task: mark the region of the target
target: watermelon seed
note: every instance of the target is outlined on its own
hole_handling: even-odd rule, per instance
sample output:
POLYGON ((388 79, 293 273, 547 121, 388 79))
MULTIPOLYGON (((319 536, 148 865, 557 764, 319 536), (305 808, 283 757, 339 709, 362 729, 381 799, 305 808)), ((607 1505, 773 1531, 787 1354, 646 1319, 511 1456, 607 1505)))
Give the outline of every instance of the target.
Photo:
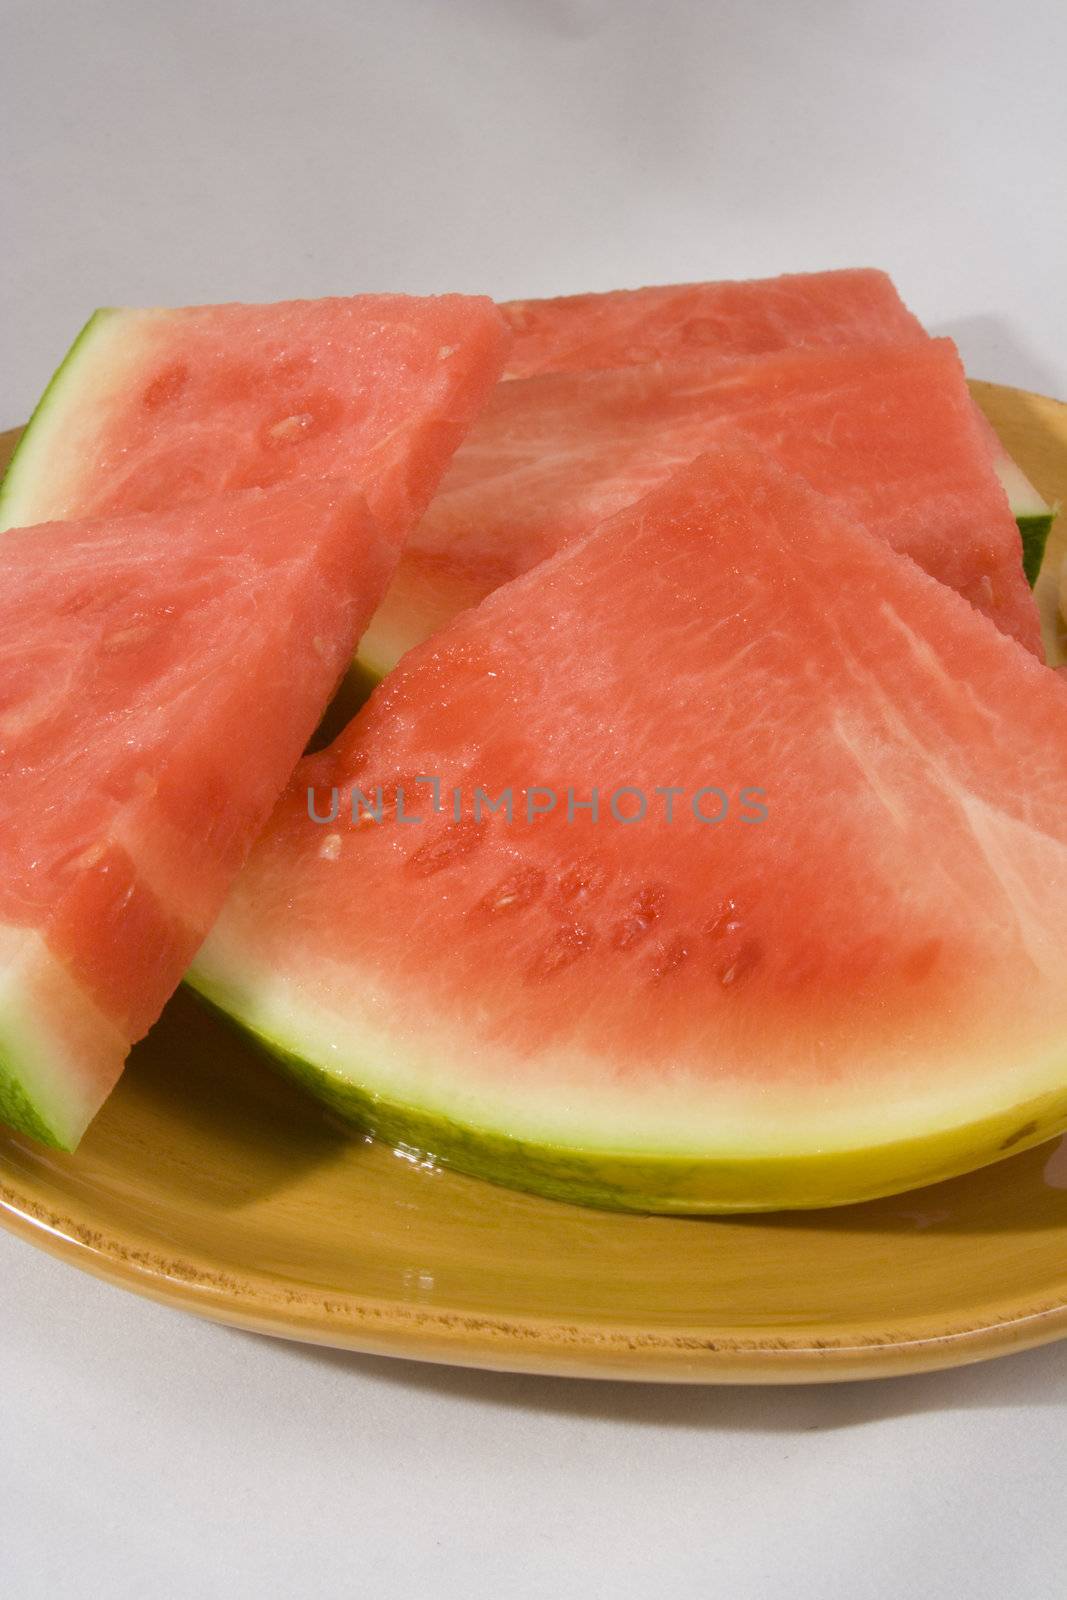
POLYGON ((535 981, 551 978, 570 965, 594 945, 594 936, 591 930, 578 924, 569 924, 559 928, 549 943, 543 948, 528 970, 528 977, 535 981))
POLYGON ((971 586, 968 596, 972 604, 983 610, 991 610, 995 606, 996 600, 993 582, 989 574, 983 574, 979 580, 971 586))
POLYGON ((474 910, 493 915, 512 910, 520 910, 533 903, 542 893, 545 882, 545 875, 539 868, 525 867, 508 876, 478 903, 474 910))
POLYGON ((759 945, 751 940, 744 944, 735 958, 720 967, 717 974, 719 983, 724 987, 729 987, 746 976, 759 964, 761 953, 759 945))
POLYGON ((723 902, 718 912, 704 927, 703 932, 712 939, 720 939, 740 931, 743 925, 736 903, 732 898, 727 898, 723 902))
POLYGON ((332 833, 325 837, 320 847, 319 854, 323 859, 332 860, 338 859, 340 855, 342 842, 340 834, 332 833))
POLYGON ((692 942, 688 935, 678 935, 669 944, 661 948, 652 970, 652 982, 661 982, 685 963, 691 954, 692 942))
POLYGON ((177 398, 186 385, 189 374, 188 367, 183 363, 175 363, 162 371, 148 384, 142 394, 142 403, 145 408, 154 410, 177 398))
POLYGON ((305 412, 289 415, 270 427, 269 433, 272 438, 285 442, 294 439, 304 433, 311 425, 314 419, 311 413, 305 412))
POLYGON ((566 906, 574 902, 586 903, 595 899, 602 893, 607 884, 608 874, 605 868, 594 860, 569 867, 557 880, 556 893, 559 900, 566 906))
POLYGON ((666 901, 666 892, 662 886, 651 884, 643 887, 633 899, 628 915, 616 924, 612 932, 611 941, 613 947, 620 950, 628 949, 645 937, 659 919, 666 901))
POLYGON ((457 863, 467 857, 481 842, 483 834, 479 826, 471 824, 465 828, 451 828, 439 838, 428 841, 415 850, 406 863, 408 870, 417 876, 428 877, 457 863))
POLYGON ((107 852, 107 847, 103 842, 98 840, 78 856, 71 864, 75 869, 88 870, 94 867, 103 859, 107 852))

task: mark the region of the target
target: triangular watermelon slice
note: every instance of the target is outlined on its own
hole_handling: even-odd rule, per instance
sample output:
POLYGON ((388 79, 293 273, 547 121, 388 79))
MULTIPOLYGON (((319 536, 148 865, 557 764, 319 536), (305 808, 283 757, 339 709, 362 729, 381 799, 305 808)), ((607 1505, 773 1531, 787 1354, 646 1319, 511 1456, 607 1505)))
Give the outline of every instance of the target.
POLYGON ((194 982, 334 1105, 380 1135, 479 1175, 564 1198, 667 1211, 824 1206, 896 1191, 968 1169, 1051 1136, 1067 1124, 1067 684, 956 595, 750 448, 722 448, 461 617, 403 661, 332 748, 303 762, 195 965, 194 982))
POLYGON ((927 336, 920 322, 907 308, 886 272, 865 268, 782 275, 774 278, 678 284, 507 302, 500 307, 515 339, 505 372, 508 377, 527 377, 552 372, 575 372, 639 364, 705 353, 737 357, 804 347, 839 347, 865 343, 919 341, 927 336))
MULTIPOLYGON (((904 304, 888 274, 875 269, 844 269, 760 279, 682 284, 509 302, 501 308, 515 336, 506 376, 518 377, 619 367, 704 354, 743 356, 792 349, 917 341, 928 337, 921 323, 904 304)), ((1023 539, 1026 573, 1031 584, 1035 583, 1054 513, 975 409, 1023 539)))
POLYGON ((501 384, 452 463, 441 490, 403 552, 392 587, 361 645, 360 661, 370 676, 382 676, 406 650, 502 583, 527 570, 661 482, 728 431, 740 430, 941 581, 949 584, 1034 653, 1042 655, 1040 620, 1022 568, 1020 536, 993 467, 952 341, 927 339, 903 345, 782 353, 746 359, 654 363, 607 372, 565 373, 501 384))
POLYGON ((98 311, 72 348, 37 409, 0 489, 0 528, 52 520, 156 510, 211 494, 299 479, 341 475, 357 481, 382 529, 402 540, 426 506, 452 453, 498 379, 510 340, 499 312, 486 297, 365 295, 264 305, 232 304, 176 309, 123 309, 98 311))
POLYGON ((232 495, 153 515, 46 525, 8 532, 0 549, 0 1118, 53 1145, 72 1149, 120 1073, 130 1043, 145 1032, 177 984, 286 781, 386 584, 396 553, 351 485, 326 482, 232 495))

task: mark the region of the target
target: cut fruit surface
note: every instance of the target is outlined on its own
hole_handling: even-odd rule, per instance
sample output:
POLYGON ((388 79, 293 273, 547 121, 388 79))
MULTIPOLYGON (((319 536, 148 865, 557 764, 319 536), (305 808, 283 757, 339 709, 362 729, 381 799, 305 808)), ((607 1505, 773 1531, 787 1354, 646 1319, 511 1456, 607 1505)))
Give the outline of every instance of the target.
POLYGON ((667 1212, 842 1204, 940 1179, 1040 1141, 1067 1125, 1067 684, 954 594, 750 448, 720 448, 460 618, 404 660, 333 747, 303 762, 195 964, 192 981, 333 1105, 376 1132, 473 1173, 564 1198, 667 1212))
POLYGON ((117 1078, 130 1043, 146 1031, 177 984, 284 785, 388 580, 396 552, 350 484, 327 482, 248 491, 155 514, 12 529, 0 545, 0 1118, 49 1143, 72 1149, 117 1078))
POLYGON ((0 527, 161 509, 211 494, 306 478, 349 477, 361 488, 378 523, 399 541, 428 504, 448 460, 499 377, 509 341, 501 316, 488 298, 458 296, 366 295, 265 305, 233 304, 175 309, 109 309, 96 312, 60 367, 32 419, 0 489, 0 527))
MULTIPOLYGON (((929 337, 920 322, 905 305, 888 274, 875 269, 845 269, 760 279, 683 284, 510 302, 501 307, 515 338, 505 376, 520 377, 621 367, 702 355, 745 356, 795 349, 917 342, 929 337)), ((989 428, 988 444, 1023 538, 1026 572, 1031 585, 1035 582, 1054 513, 989 428)))
POLYGON ((386 599, 361 644, 360 661, 370 677, 383 676, 404 653, 458 613, 641 496, 730 431, 744 434, 992 618, 998 626, 1040 656, 1041 634, 1037 610, 1023 572, 1019 532, 990 461, 984 419, 980 424, 952 341, 923 339, 903 345, 783 353, 738 360, 707 358, 597 372, 568 373, 501 384, 452 463, 437 497, 407 544, 386 599))
POLYGON ((927 336, 920 322, 906 307, 887 273, 874 269, 844 269, 759 279, 681 284, 508 302, 500 307, 515 338, 505 374, 509 377, 528 377, 547 373, 620 367, 704 353, 740 357, 801 347, 820 347, 921 340, 927 336))

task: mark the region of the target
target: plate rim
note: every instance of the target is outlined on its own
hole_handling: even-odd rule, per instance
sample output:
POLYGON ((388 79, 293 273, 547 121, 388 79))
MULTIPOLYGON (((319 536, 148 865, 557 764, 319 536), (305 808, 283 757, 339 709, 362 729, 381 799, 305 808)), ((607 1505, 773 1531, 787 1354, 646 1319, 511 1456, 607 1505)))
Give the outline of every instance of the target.
POLYGON ((521 1314, 512 1317, 361 1296, 348 1291, 318 1291, 274 1275, 224 1270, 207 1259, 163 1255, 152 1238, 128 1236, 125 1243, 62 1214, 12 1184, 0 1171, 0 1228, 92 1276, 156 1302, 243 1331, 357 1353, 492 1370, 569 1377, 703 1384, 797 1384, 909 1375, 963 1365, 1067 1338, 1067 1274, 1051 1299, 986 1302, 987 1317, 950 1325, 935 1316, 917 1316, 875 1332, 855 1327, 850 1334, 802 1333, 746 1338, 704 1325, 667 1332, 641 1324, 564 1322, 521 1314))

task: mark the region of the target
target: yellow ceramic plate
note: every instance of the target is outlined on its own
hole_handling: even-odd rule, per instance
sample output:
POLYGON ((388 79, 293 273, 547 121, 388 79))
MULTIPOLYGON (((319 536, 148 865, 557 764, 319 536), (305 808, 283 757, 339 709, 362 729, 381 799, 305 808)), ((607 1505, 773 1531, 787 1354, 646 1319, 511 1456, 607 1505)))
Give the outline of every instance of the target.
MULTIPOLYGON (((136 1050, 123 1081, 74 1157, 59 1156, 0 1129, 0 1218, 9 1229, 89 1271, 183 1309, 259 1331, 361 1350, 507 1369, 678 1381, 766 1382, 847 1378, 935 1368, 1036 1344, 1067 1332, 1067 1142, 1032 1151, 971 1176, 906 1196, 838 1211, 726 1220, 659 1218, 598 1213, 498 1189, 419 1163, 341 1131, 187 994, 178 995, 148 1041, 136 1050)), ((1067 499, 1067 405, 978 383, 974 391, 1009 447, 1045 496, 1067 499)))

